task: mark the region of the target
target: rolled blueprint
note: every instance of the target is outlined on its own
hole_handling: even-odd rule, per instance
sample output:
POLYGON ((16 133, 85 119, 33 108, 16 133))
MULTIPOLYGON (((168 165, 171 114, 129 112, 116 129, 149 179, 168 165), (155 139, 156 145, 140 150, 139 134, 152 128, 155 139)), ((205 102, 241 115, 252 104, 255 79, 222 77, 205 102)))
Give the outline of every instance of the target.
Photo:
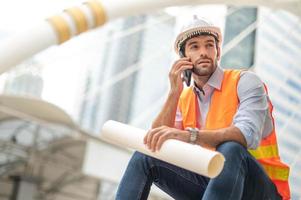
POLYGON ((110 120, 105 123, 102 128, 101 133, 101 138, 106 141, 113 144, 123 147, 130 148, 138 151, 142 153, 156 158, 172 164, 177 166, 208 177, 213 178, 219 174, 223 168, 224 162, 225 160, 223 155, 218 152, 206 149, 198 145, 195 145, 172 139, 170 139, 164 142, 160 150, 156 152, 151 152, 143 142, 143 139, 147 132, 144 130, 137 128, 118 122, 110 120))

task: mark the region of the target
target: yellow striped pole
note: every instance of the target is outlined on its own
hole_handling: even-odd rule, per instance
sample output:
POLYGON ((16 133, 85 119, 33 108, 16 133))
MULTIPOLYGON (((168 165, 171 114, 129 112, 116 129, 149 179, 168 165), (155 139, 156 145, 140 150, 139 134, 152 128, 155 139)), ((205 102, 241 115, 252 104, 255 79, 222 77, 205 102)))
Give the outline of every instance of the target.
MULTIPOLYGON (((6 71, 24 60, 49 47, 53 45, 64 43, 73 37, 85 32, 91 29, 96 28, 104 24, 108 19, 106 12, 106 9, 100 1, 94 0, 90 0, 79 6, 66 9, 60 14, 50 17, 36 26, 24 32, 20 32, 0 44, 0 74, 6 71)), ((106 6, 110 8, 110 3, 107 2, 106 6)))
POLYGON ((73 36, 80 34, 87 31, 89 28, 88 23, 93 24, 92 28, 95 28, 102 25, 106 22, 106 18, 105 11, 101 3, 97 1, 93 0, 86 2, 80 7, 74 7, 64 10, 63 14, 54 16, 46 20, 51 23, 51 25, 55 31, 58 39, 58 44, 60 44, 68 40, 73 36), (72 35, 72 25, 68 23, 66 19, 66 15, 70 17, 72 19, 72 23, 76 26, 76 31, 74 35, 72 35), (90 12, 91 17, 92 15, 93 21, 89 22, 85 12, 84 11, 84 5, 90 12))
POLYGON ((70 39, 71 37, 71 32, 68 26, 68 24, 64 18, 60 16, 54 16, 48 19, 48 20, 55 30, 57 34, 58 40, 59 41, 58 43, 60 44, 70 39))
POLYGON ((84 3, 85 4, 91 9, 94 19, 94 28, 95 28, 104 24, 106 20, 106 17, 105 12, 103 6, 99 3, 101 2, 93 1, 89 1, 84 3))
POLYGON ((77 7, 73 7, 75 8, 72 8, 65 10, 66 13, 70 15, 73 19, 76 25, 77 30, 77 34, 79 34, 88 30, 88 25, 87 18, 81 9, 77 7))

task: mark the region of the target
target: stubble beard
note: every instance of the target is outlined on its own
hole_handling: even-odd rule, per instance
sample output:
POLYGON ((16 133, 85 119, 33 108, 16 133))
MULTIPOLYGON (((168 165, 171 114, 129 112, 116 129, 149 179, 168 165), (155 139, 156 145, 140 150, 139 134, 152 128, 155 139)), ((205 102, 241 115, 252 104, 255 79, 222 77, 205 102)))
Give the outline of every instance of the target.
POLYGON ((217 66, 217 59, 215 59, 213 63, 211 59, 211 63, 208 63, 209 66, 194 66, 192 70, 195 75, 200 76, 211 76, 214 72, 217 66))

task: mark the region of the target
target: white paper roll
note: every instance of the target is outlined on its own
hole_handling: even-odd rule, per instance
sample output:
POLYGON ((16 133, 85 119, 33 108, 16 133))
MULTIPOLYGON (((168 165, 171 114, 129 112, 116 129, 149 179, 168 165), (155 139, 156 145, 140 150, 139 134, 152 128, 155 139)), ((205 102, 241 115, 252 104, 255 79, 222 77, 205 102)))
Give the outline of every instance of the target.
POLYGON ((101 138, 106 141, 113 144, 124 147, 131 148, 145 154, 156 158, 175 165, 180 167, 205 176, 212 178, 216 177, 220 173, 223 168, 224 162, 225 160, 223 155, 218 152, 206 149, 198 145, 195 145, 172 139, 165 141, 161 147, 160 151, 155 152, 151 152, 143 142, 143 139, 147 131, 137 128, 118 122, 110 120, 105 123, 102 128, 101 133, 101 138))

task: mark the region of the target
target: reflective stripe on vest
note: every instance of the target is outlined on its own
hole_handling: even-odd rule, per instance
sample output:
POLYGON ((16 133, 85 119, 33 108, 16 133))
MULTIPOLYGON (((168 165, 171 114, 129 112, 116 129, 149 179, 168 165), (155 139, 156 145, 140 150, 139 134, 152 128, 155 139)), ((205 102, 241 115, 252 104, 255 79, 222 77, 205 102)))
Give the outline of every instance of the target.
MULTIPOLYGON (((239 105, 239 101, 237 91, 237 86, 240 76, 240 70, 225 70, 224 73, 221 90, 215 89, 212 95, 210 105, 206 119, 206 124, 202 129, 210 130, 228 127, 232 125, 233 119, 239 105)), ((248 150, 260 163, 276 186, 279 193, 285 199, 290 199, 290 191, 288 182, 289 170, 288 166, 280 161, 275 130, 273 129, 269 136, 263 139, 262 140, 259 146, 256 150, 248 150)), ((191 87, 183 90, 179 100, 178 108, 182 114, 184 128, 191 127, 195 127, 199 124, 198 120, 198 105, 197 98, 191 87)), ((269 100, 270 115, 272 113, 273 107, 269 100)), ((274 119, 272 117, 273 122, 274 124, 274 119)))
POLYGON ((273 158, 278 157, 279 153, 278 155, 278 148, 276 144, 274 145, 259 146, 256 150, 249 150, 249 151, 256 159, 269 158, 273 158))
MULTIPOLYGON (((259 161, 264 169, 265 169, 265 171, 271 179, 279 180, 283 181, 287 181, 289 176, 289 171, 288 171, 286 166, 280 166, 267 164, 260 162, 260 159, 259 161)), ((276 162, 280 162, 279 160, 276 162)))

